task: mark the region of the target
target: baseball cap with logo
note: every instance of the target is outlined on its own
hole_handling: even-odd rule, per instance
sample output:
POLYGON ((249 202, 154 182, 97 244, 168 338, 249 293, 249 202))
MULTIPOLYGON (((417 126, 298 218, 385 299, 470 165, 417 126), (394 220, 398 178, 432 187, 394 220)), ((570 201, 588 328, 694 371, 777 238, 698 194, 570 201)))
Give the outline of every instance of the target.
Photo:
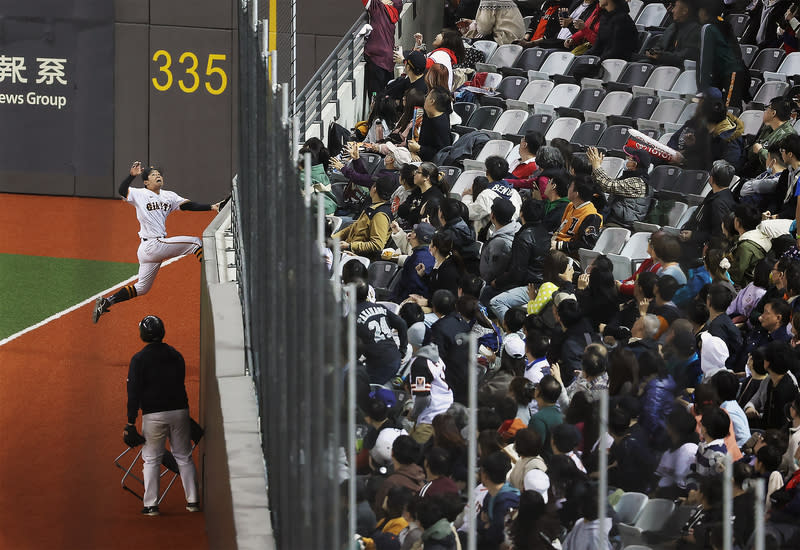
POLYGON ((623 150, 625 154, 633 159, 637 163, 637 167, 643 171, 647 171, 652 161, 651 156, 647 151, 633 147, 625 146, 623 150))
POLYGON ((521 358, 525 356, 525 343, 517 334, 513 333, 507 335, 503 344, 503 350, 509 355, 514 358, 521 358))

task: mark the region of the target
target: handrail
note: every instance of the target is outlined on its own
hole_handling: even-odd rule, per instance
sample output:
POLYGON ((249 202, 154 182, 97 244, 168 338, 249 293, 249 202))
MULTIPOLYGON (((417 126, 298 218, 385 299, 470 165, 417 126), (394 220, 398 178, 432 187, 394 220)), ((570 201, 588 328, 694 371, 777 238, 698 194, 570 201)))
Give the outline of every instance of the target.
POLYGON ((354 69, 363 54, 364 38, 357 34, 363 26, 368 23, 367 13, 365 10, 345 34, 339 43, 306 84, 302 91, 298 94, 293 113, 299 123, 299 132, 301 136, 305 135, 310 123, 315 123, 316 119, 309 120, 309 113, 316 115, 321 114, 323 108, 333 90, 339 86, 339 80, 343 74, 352 75, 354 69), (310 108, 305 104, 310 99, 314 99, 314 104, 310 108), (348 53, 342 60, 339 56, 342 52, 348 53), (346 67, 340 67, 340 63, 344 63, 346 67), (318 92, 318 96, 313 95, 318 92))

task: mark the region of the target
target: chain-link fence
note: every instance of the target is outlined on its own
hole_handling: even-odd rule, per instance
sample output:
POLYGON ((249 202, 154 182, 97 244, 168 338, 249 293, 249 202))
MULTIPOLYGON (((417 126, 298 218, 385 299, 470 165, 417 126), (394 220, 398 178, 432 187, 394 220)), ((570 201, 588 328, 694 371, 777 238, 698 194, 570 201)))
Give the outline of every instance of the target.
POLYGON ((263 29, 244 4, 239 9, 239 109, 240 153, 238 178, 234 185, 232 222, 237 252, 237 271, 244 314, 246 359, 253 377, 259 403, 263 452, 268 476, 270 506, 277 548, 341 548, 345 519, 340 499, 339 478, 339 452, 344 431, 340 425, 345 391, 340 368, 341 317, 320 252, 313 212, 304 202, 298 173, 291 154, 292 133, 287 122, 283 88, 268 81, 263 46, 263 29))

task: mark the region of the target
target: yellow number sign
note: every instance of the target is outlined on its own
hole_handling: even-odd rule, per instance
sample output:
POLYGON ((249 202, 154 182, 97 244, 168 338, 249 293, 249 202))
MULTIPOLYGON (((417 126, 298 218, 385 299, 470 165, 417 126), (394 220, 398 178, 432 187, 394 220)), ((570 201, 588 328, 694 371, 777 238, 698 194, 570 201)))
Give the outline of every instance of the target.
MULTIPOLYGON (((228 79, 225 69, 215 66, 215 62, 223 62, 227 59, 225 54, 208 54, 205 74, 205 88, 211 95, 220 95, 227 89, 228 79)), ((177 60, 184 72, 184 77, 178 79, 178 86, 182 92, 189 94, 196 92, 200 86, 201 78, 197 71, 199 64, 197 54, 190 52, 183 52, 177 60)), ((158 70, 161 75, 151 78, 153 86, 157 91, 164 92, 171 88, 175 79, 172 70, 172 56, 168 51, 161 49, 154 53, 152 60, 159 64, 158 70)))

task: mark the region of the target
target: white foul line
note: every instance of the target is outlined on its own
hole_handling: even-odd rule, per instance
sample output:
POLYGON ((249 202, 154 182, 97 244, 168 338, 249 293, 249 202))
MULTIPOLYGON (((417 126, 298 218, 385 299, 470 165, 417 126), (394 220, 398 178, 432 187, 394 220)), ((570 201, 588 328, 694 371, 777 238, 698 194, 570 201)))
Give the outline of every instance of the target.
MULTIPOLYGON (((106 289, 90 297, 83 301, 55 314, 0 341, 0 347, 20 337, 25 334, 43 326, 90 303, 93 303, 96 299, 109 293, 113 290, 122 286, 130 283, 139 279, 137 274, 106 289)), ((160 265, 166 266, 184 257, 180 256, 165 261, 160 265)))

